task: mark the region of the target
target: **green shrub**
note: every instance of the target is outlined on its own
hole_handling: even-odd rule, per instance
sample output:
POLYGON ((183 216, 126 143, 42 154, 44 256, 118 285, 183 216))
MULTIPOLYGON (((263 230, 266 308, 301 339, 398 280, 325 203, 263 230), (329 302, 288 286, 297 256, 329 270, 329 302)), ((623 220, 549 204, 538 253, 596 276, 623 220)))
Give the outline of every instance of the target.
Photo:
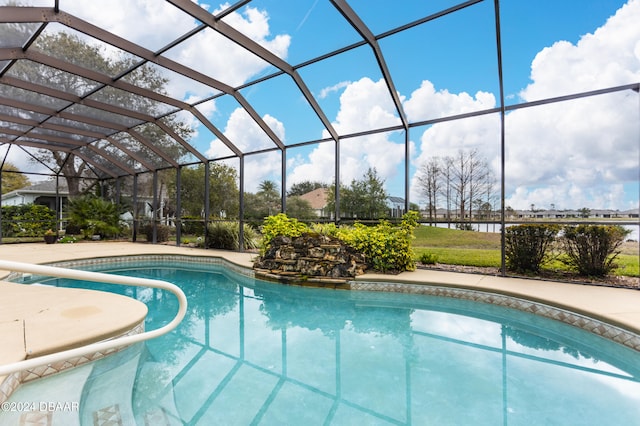
POLYGON ((65 230, 65 235, 80 235, 82 232, 80 226, 71 222, 66 225, 65 230))
POLYGON ((9 224, 3 228, 3 236, 8 237, 32 237, 44 235, 46 230, 56 228, 56 216, 55 212, 46 206, 34 204, 24 204, 26 205, 2 206, 2 212, 3 224, 9 224))
POLYGON ((334 237, 336 237, 338 233, 338 228, 335 223, 314 223, 309 226, 313 232, 323 235, 334 237))
POLYGON ((58 239, 58 243, 63 243, 61 244, 68 243, 74 243, 78 240, 72 235, 64 235, 64 236, 58 239))
POLYGON ((473 226, 469 223, 459 223, 455 225, 455 227, 457 230, 468 231, 474 231, 474 230, 473 226))
POLYGON ((201 217, 197 216, 183 216, 181 219, 181 231, 183 234, 194 235, 203 235, 205 227, 204 221, 201 217))
POLYGON ((114 237, 119 235, 121 230, 120 216, 124 211, 124 207, 98 197, 91 195, 85 195, 70 199, 68 207, 69 221, 80 228, 85 238, 89 238, 93 235, 98 235, 102 238, 114 237))
POLYGON ((277 236, 296 237, 300 236, 303 232, 309 232, 309 227, 303 223, 294 218, 289 218, 285 213, 280 213, 276 215, 269 216, 265 219, 261 230, 262 234, 261 250, 263 254, 268 247, 271 240, 277 236))
POLYGON ((283 213, 266 218, 262 227, 263 240, 261 246, 261 253, 264 254, 273 238, 280 236, 294 238, 311 231, 316 233, 334 236, 361 253, 365 255, 368 265, 378 271, 402 271, 415 269, 415 262, 411 242, 413 238, 413 231, 418 224, 418 212, 409 212, 403 216, 403 220, 399 226, 393 227, 387 220, 381 220, 377 226, 368 226, 358 223, 351 227, 342 226, 337 228, 334 224, 321 225, 315 224, 309 227, 293 218, 289 218, 283 213))
POLYGON ((381 220, 377 226, 366 226, 357 222, 353 227, 338 227, 338 238, 365 255, 368 265, 374 269, 382 272, 414 270, 415 266, 414 256, 411 244, 413 237, 413 230, 417 225, 417 212, 409 212, 403 216, 403 220, 400 226, 394 227, 386 220, 381 220))
POLYGON ((244 250, 253 250, 258 248, 261 235, 254 227, 247 223, 245 223, 243 227, 244 243, 244 250))
POLYGON ((428 265, 432 265, 437 263, 437 257, 434 253, 430 253, 426 252, 421 255, 420 254, 419 261, 423 264, 428 265))
MULTIPOLYGON (((171 233, 171 227, 165 225, 157 224, 156 227, 156 242, 160 243, 168 241, 171 233)), ((141 232, 144 233, 148 242, 153 242, 153 224, 149 223, 142 226, 141 228, 141 232)))
MULTIPOLYGON (((235 221, 231 222, 214 222, 208 225, 207 229, 206 246, 210 248, 233 250, 238 250, 240 238, 239 231, 239 222, 235 221)), ((244 224, 243 229, 243 243, 244 249, 255 249, 258 245, 258 234, 256 230, 248 224, 244 224)))
POLYGON ((534 224, 525 224, 508 227, 505 232, 505 255, 507 268, 519 272, 538 272, 543 262, 547 260, 549 249, 555 240, 560 228, 556 225, 534 224))
POLYGON ((614 262, 619 253, 618 249, 630 231, 618 225, 578 225, 576 226, 567 226, 563 228, 562 244, 565 257, 561 260, 569 266, 576 269, 579 274, 586 276, 604 276, 617 266, 614 262))
POLYGON ((238 249, 237 248, 238 241, 237 232, 238 227, 228 222, 215 222, 208 225, 207 228, 206 242, 205 246, 210 248, 230 250, 238 249))

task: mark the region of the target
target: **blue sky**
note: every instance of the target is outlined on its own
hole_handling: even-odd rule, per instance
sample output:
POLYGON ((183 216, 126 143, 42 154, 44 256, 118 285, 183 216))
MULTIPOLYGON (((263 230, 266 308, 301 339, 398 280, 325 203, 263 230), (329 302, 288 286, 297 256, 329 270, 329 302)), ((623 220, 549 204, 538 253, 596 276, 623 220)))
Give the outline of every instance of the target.
MULTIPOLYGON (((568 103, 524 109, 506 115, 507 151, 507 205, 524 210, 533 204, 540 208, 616 208, 624 210, 638 207, 640 148, 640 95, 629 91, 568 103)), ((505 103, 509 104, 640 82, 640 0, 500 0, 505 103)), ((488 0, 379 41, 381 49, 410 122, 496 107, 499 103, 493 0, 488 0)), ((361 39, 327 0, 255 0, 223 20, 294 66, 315 57, 361 39)), ((364 46, 324 61, 300 68, 300 74, 338 132, 346 134, 400 123, 370 47, 364 46)), ((60 0, 60 8, 155 51, 197 24, 168 3, 149 0, 60 0)), ((410 144, 411 201, 421 203, 415 180, 420 164, 436 156, 455 155, 460 149, 478 149, 499 175, 499 119, 498 115, 411 129, 410 144)), ((326 131, 287 75, 240 90, 283 143, 290 145, 328 136, 326 131)), ((165 55, 234 86, 275 72, 275 68, 232 46, 210 29, 165 55)), ((374 166, 385 180, 389 194, 404 196, 404 136, 400 131, 344 140, 341 144, 341 181, 348 183, 374 166)), ((417 1, 347 0, 375 35, 462 2, 453 0, 417 1)), ((197 106, 230 139, 244 149, 262 149, 273 145, 231 98, 223 97, 197 106)), ((288 151, 287 185, 306 180, 332 181, 334 173, 332 142, 288 151)), ((280 160, 278 154, 263 154, 246 157, 247 190, 254 191, 263 179, 279 182, 280 160)), ((230 154, 218 139, 190 116, 183 116, 198 129, 191 143, 213 159, 230 154)), ((172 76, 169 93, 191 102, 213 93, 209 88, 172 76)), ((224 10, 226 4, 198 2, 209 11, 224 10)), ((32 1, 34 5, 52 6, 53 0, 32 1)))

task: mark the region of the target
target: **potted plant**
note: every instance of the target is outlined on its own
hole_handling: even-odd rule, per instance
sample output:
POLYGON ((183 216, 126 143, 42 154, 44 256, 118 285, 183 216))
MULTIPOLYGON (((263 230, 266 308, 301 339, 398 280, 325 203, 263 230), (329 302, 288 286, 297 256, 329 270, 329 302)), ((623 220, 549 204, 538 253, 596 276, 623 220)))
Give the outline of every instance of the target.
POLYGON ((49 228, 46 232, 45 230, 44 239, 47 244, 52 244, 56 242, 57 237, 55 233, 55 232, 50 229, 49 228))

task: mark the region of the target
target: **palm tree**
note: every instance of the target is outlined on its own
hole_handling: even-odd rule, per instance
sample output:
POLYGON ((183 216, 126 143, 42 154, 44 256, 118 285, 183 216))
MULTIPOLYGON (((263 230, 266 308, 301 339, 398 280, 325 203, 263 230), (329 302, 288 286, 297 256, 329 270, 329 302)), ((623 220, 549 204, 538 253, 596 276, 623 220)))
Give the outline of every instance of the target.
POLYGON ((257 195, 262 199, 264 203, 269 216, 279 211, 280 197, 278 190, 278 185, 274 182, 270 180, 266 180, 261 182, 259 186, 259 190, 257 195))

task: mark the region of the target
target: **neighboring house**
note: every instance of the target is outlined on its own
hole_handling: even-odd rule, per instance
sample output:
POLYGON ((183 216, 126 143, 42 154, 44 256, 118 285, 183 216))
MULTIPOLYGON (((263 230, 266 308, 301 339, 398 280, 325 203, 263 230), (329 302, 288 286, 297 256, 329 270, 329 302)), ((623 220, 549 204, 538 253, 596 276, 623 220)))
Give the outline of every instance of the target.
POLYGON ((541 210, 537 211, 525 210, 516 210, 516 217, 528 219, 528 218, 539 219, 556 219, 573 218, 577 218, 581 217, 582 213, 578 211, 574 210, 565 210, 561 211, 555 210, 541 210))
POLYGON ((311 207, 314 211, 317 217, 326 217, 330 216, 330 212, 326 211, 328 193, 328 189, 324 188, 318 188, 314 190, 300 196, 301 199, 307 201, 311 207))
POLYGON ((387 204, 390 209, 390 218, 401 218, 405 213, 405 199, 400 197, 390 196, 387 199, 387 204))
POLYGON ((56 211, 56 197, 58 197, 61 205, 65 205, 69 194, 67 185, 65 181, 61 180, 58 186, 58 191, 56 191, 56 183, 53 179, 47 181, 39 182, 30 186, 15 190, 2 195, 1 203, 3 206, 33 204, 47 206, 52 210, 56 211))
MULTIPOLYGON (((513 210, 512 213, 506 212, 507 216, 510 220, 517 219, 547 219, 551 220, 556 219, 578 219, 583 217, 583 212, 579 210, 540 210, 536 211, 526 210, 513 210)), ((595 218, 639 218, 638 209, 623 211, 604 209, 594 209, 588 211, 588 218, 592 219, 595 218)), ((447 213, 447 209, 438 208, 436 211, 436 219, 445 219, 448 217, 454 220, 461 220, 459 210, 453 209, 447 213)), ((473 219, 480 220, 487 218, 481 216, 487 213, 473 210, 471 214, 473 219)), ((499 220, 499 211, 494 211, 491 215, 493 220, 499 220)), ((427 218, 429 213, 426 209, 421 212, 422 217, 427 218)), ((468 214, 465 214, 465 219, 468 219, 468 214)))
MULTIPOLYGON (((56 180, 48 180, 33 184, 33 185, 9 192, 3 195, 1 199, 1 205, 4 206, 34 204, 48 206, 51 210, 56 211, 56 197, 59 197, 60 201, 61 212, 67 205, 69 196, 68 187, 65 180, 59 180, 59 187, 56 194, 56 180)), ((153 197, 145 196, 138 196, 138 214, 142 217, 153 218, 153 209, 152 207, 153 197)), ((128 212, 123 215, 123 220, 132 221, 132 215, 128 212)), ((163 209, 163 214, 158 218, 168 219, 167 212, 163 209)))
MULTIPOLYGON (((552 219, 564 219, 583 218, 584 213, 580 210, 541 210, 537 211, 525 210, 518 210, 515 215, 519 218, 552 219)), ((631 218, 638 217, 638 209, 625 211, 606 209, 588 209, 588 216, 585 218, 602 218, 606 219, 613 218, 631 218)))
MULTIPOLYGON (((328 211, 327 209, 328 189, 324 188, 319 188, 300 196, 300 198, 308 202, 314 211, 317 217, 328 217, 333 218, 333 212, 328 211)), ((391 196, 387 198, 387 204, 389 208, 389 216, 392 218, 400 218, 405 213, 404 208, 405 201, 404 198, 391 196)))

